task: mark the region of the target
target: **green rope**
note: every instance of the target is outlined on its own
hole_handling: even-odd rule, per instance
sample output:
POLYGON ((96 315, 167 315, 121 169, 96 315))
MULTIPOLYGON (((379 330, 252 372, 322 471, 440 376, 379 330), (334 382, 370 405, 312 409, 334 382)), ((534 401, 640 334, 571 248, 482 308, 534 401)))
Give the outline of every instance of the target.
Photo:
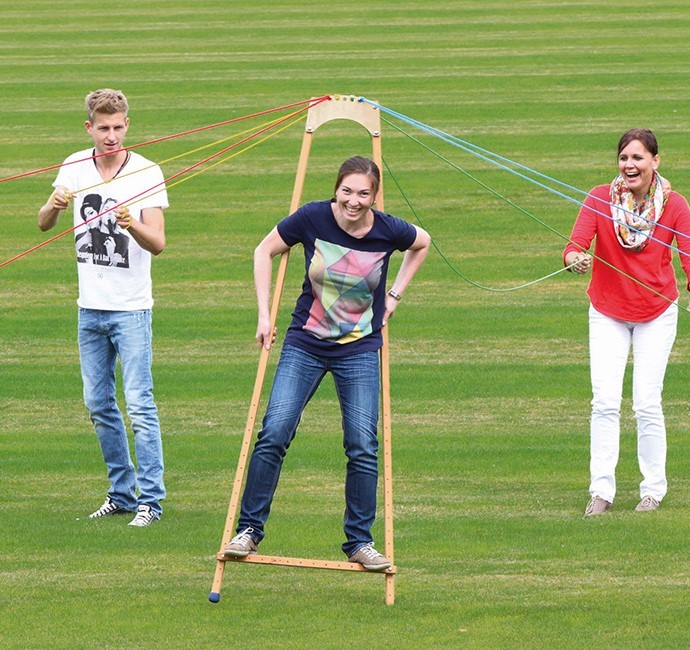
MULTIPOLYGON (((558 274, 571 268, 574 264, 567 266, 540 278, 517 286, 506 288, 496 288, 483 285, 469 278, 454 265, 443 252, 432 237, 432 245, 451 270, 468 283, 478 288, 488 291, 500 293, 514 291, 528 287, 550 278, 558 274)), ((561 235, 559 233, 530 214, 480 181, 424 145, 420 142, 419 144, 450 164, 456 169, 477 182, 491 192, 550 229, 556 234, 561 235)), ((411 203, 407 195, 402 188, 385 159, 382 160, 389 175, 396 185, 401 195, 416 219, 425 230, 429 230, 411 203)), ((416 141, 412 136, 406 135, 416 141)))
MULTIPOLYGON (((382 117, 384 122, 461 173, 466 177, 475 182, 495 196, 546 228, 551 232, 566 241, 572 243, 570 239, 540 219, 536 217, 472 175, 428 146, 389 121, 382 117)), ((552 277, 573 267, 576 263, 564 267, 539 279, 515 287, 499 289, 485 286, 471 280, 461 272, 451 263, 432 239, 434 247, 442 258, 454 272, 470 284, 485 290, 495 292, 506 292, 521 289, 532 285, 552 277)), ((658 291, 647 285, 638 279, 619 269, 606 260, 596 255, 591 254, 593 258, 618 272, 633 282, 643 287, 672 304, 678 304, 677 300, 672 300, 658 291)), ((409 207, 422 227, 427 229, 397 181, 385 160, 384 164, 409 207)), ((679 310, 690 314, 690 307, 684 308, 679 306, 679 310)))

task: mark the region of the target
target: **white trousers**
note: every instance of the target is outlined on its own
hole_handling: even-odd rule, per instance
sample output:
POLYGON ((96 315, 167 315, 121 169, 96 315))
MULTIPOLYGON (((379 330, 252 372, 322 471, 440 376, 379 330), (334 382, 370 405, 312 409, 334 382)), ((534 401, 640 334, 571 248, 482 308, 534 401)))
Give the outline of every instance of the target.
POLYGON ((590 305, 589 316, 590 361, 593 398, 592 403, 590 453, 591 496, 597 495, 612 503, 616 493, 615 469, 619 458, 620 436, 620 411, 624 376, 631 345, 633 352, 633 409, 637 423, 638 463, 643 479, 640 485, 640 497, 651 496, 660 502, 668 490, 665 470, 667 445, 665 425, 661 402, 664 377, 669 356, 676 336, 678 308, 674 302, 663 314, 651 321, 638 323, 615 320, 600 313, 590 305))

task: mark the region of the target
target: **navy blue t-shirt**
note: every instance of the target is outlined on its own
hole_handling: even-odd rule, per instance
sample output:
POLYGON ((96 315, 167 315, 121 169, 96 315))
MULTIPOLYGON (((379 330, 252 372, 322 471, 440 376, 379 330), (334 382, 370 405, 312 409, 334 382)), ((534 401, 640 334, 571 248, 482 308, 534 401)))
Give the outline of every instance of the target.
POLYGON ((338 226, 329 200, 308 203, 278 223, 277 230, 287 246, 303 243, 305 258, 305 277, 285 342, 315 354, 330 356, 344 356, 365 351, 378 350, 382 344, 381 329, 385 306, 386 278, 390 257, 393 252, 407 250, 416 240, 416 229, 410 224, 391 215, 373 209, 375 223, 367 235, 356 239, 338 226))

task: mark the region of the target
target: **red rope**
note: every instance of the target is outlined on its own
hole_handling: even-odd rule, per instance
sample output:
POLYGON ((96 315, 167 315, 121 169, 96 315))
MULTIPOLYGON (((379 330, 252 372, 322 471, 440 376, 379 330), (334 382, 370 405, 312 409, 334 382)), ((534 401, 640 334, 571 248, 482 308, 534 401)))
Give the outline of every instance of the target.
MULTIPOLYGON (((109 207, 108 212, 116 208, 129 203, 159 187, 185 174, 254 138, 272 129, 286 121, 308 110, 313 106, 329 99, 331 96, 324 96, 315 100, 310 100, 310 105, 302 108, 277 121, 210 156, 186 168, 148 189, 132 197, 113 206, 109 207)), ((107 213, 103 212, 96 215, 75 226, 64 231, 1 263, 0 268, 8 265, 53 242, 107 213)), ((293 107, 306 102, 299 102, 288 107, 293 107)), ((168 136, 164 139, 175 136, 168 136)))
MULTIPOLYGON (((312 106, 332 98, 329 94, 321 97, 293 103, 244 116, 227 120, 213 124, 200 127, 136 144, 126 147, 130 150, 156 143, 201 132, 241 121, 284 110, 308 103, 312 106)), ((56 169, 61 167, 65 162, 47 167, 21 173, 0 179, 0 183, 18 179, 56 169)), ((98 154, 81 159, 72 161, 66 164, 74 164, 107 155, 112 155, 126 149, 123 148, 116 151, 98 154)))

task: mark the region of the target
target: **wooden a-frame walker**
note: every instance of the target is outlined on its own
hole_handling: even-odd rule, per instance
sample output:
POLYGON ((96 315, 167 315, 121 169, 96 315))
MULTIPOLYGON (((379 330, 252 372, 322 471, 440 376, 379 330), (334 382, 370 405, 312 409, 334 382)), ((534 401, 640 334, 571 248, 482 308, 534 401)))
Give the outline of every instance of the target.
MULTIPOLYGON (((384 552, 392 566, 384 571, 367 571, 361 564, 344 561, 319 560, 251 554, 243 558, 225 557, 222 552, 234 535, 234 527, 252 441, 256 419, 267 368, 270 351, 262 348, 241 449, 232 489, 225 527, 219 551, 216 557, 216 569, 209 601, 216 603, 220 601, 220 594, 225 567, 228 562, 255 564, 376 573, 385 575, 385 601, 388 606, 394 604, 394 582, 397 569, 394 562, 392 481, 390 385, 387 325, 382 330, 383 343, 380 352, 381 392, 381 424, 384 503, 384 552)), ((380 112, 377 107, 360 101, 357 97, 335 95, 310 107, 307 113, 307 118, 289 213, 293 213, 299 207, 313 134, 324 123, 338 119, 350 120, 358 123, 368 130, 372 139, 372 158, 382 171, 380 112)), ((281 255, 277 274, 270 315, 271 331, 275 328, 289 257, 289 250, 281 255)), ((384 211, 383 178, 376 200, 377 209, 384 211)))

